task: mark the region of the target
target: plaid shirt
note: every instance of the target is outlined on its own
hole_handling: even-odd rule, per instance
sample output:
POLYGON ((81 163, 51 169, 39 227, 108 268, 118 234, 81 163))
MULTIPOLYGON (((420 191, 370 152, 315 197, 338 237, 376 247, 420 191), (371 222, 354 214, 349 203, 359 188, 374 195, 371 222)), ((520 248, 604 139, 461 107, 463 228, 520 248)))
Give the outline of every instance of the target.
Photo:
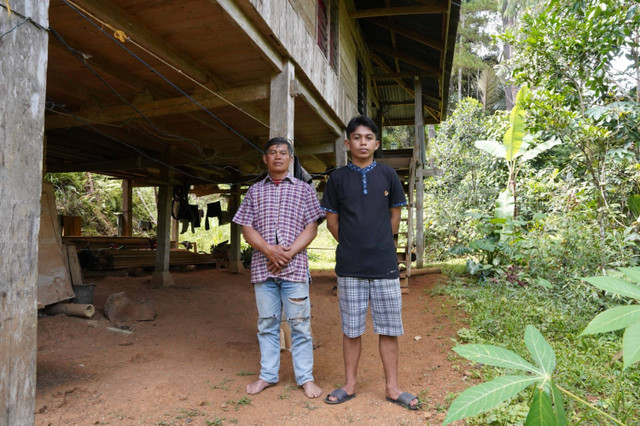
MULTIPOLYGON (((291 246, 306 226, 326 216, 320 208, 319 202, 314 189, 309 185, 295 178, 288 174, 280 184, 276 185, 269 175, 263 180, 252 185, 247 192, 243 201, 232 220, 239 225, 252 227, 271 245, 291 246)), ((251 263, 251 283, 263 282, 270 277, 274 277, 293 282, 306 282, 308 278, 308 260, 306 250, 300 251, 280 273, 276 275, 269 273, 267 266, 268 258, 261 252, 255 249, 251 263)))

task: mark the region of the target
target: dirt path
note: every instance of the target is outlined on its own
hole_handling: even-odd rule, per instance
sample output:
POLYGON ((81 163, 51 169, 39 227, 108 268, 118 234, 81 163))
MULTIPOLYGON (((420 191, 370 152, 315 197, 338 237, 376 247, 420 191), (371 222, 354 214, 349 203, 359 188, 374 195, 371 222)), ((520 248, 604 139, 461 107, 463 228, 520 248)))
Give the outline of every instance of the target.
MULTIPOLYGON (((456 371, 448 359, 453 337, 461 324, 451 302, 425 292, 444 278, 436 274, 411 278, 411 294, 403 296, 403 314, 406 335, 400 338, 400 383, 404 389, 421 395, 428 402, 423 410, 411 412, 384 400, 384 378, 377 348, 377 337, 372 333, 370 321, 363 342, 357 397, 342 405, 328 406, 321 399, 309 400, 294 383, 290 352, 282 352, 280 384, 257 395, 247 396, 244 391, 246 384, 256 379, 259 368, 259 351, 256 336, 256 309, 248 272, 236 276, 225 271, 202 270, 173 274, 177 287, 165 289, 150 289, 149 277, 113 277, 96 280, 94 305, 98 308, 92 320, 62 316, 42 317, 38 324, 38 341, 36 425, 85 425, 104 424, 121 425, 300 424, 441 424, 444 414, 439 411, 448 393, 465 388, 462 371, 456 371), (132 299, 142 296, 152 299, 158 313, 156 321, 133 323, 131 335, 106 330, 112 325, 103 317, 101 310, 108 295, 125 290, 132 299)), ((312 325, 316 342, 314 376, 324 395, 343 382, 343 371, 338 300, 330 291, 336 283, 330 272, 315 274, 311 289, 312 325)))

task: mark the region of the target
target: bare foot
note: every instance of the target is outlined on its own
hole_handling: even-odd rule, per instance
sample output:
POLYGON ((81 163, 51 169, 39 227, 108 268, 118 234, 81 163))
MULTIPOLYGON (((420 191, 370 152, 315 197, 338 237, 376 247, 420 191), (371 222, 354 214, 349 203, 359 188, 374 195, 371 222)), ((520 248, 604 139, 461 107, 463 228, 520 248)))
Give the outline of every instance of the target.
POLYGON ((312 381, 310 381, 303 384, 302 387, 306 396, 309 398, 315 398, 319 397, 322 393, 322 390, 312 381))
POLYGON ((258 380, 247 385, 246 390, 247 394, 257 394, 269 387, 276 385, 276 383, 270 383, 265 381, 261 379, 258 379, 258 380))

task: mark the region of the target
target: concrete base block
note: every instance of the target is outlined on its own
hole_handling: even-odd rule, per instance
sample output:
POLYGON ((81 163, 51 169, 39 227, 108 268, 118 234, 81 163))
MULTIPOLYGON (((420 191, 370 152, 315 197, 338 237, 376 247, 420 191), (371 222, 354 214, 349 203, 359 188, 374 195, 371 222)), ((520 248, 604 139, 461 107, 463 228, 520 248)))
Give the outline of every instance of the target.
POLYGON ((174 286, 175 283, 169 271, 163 271, 165 272, 158 271, 154 271, 151 280, 151 284, 152 288, 160 288, 174 286))

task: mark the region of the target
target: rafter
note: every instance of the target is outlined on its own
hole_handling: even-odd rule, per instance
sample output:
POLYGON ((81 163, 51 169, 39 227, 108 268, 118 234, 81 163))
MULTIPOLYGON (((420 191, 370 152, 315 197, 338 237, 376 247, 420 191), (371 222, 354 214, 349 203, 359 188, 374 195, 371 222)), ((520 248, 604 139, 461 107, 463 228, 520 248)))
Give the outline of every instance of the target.
POLYGON ((390 21, 389 19, 379 18, 374 18, 372 19, 367 19, 366 22, 371 23, 377 26, 394 32, 405 37, 435 49, 439 51, 443 51, 443 44, 441 41, 430 38, 419 32, 406 28, 406 27, 390 21))
POLYGON ((418 67, 427 72, 432 76, 436 76, 439 75, 439 70, 432 66, 432 65, 414 58, 413 56, 401 53, 389 47, 377 44, 369 44, 369 48, 379 53, 382 53, 392 58, 401 60, 401 61, 414 66, 418 67))
MULTIPOLYGON (((193 99, 205 108, 210 109, 228 106, 228 102, 235 104, 258 101, 268 99, 269 93, 269 86, 264 84, 249 86, 221 91, 220 95, 229 102, 223 101, 220 97, 208 94, 202 95, 194 95, 193 99)), ((136 105, 136 108, 148 117, 154 117, 177 114, 200 110, 200 107, 186 97, 181 96, 176 98, 148 101, 136 105)), ((73 113, 83 120, 93 123, 99 123, 104 124, 121 122, 129 119, 138 118, 139 114, 126 104, 98 110, 77 111, 73 113)), ((45 121, 45 126, 47 130, 59 128, 85 126, 83 122, 73 117, 48 115, 45 121)))
POLYGON ((433 14, 446 12, 448 9, 446 2, 442 1, 435 1, 430 4, 423 6, 408 6, 384 8, 367 9, 350 11, 349 18, 358 19, 385 16, 411 15, 424 14, 433 14))
MULTIPOLYGON (((392 73, 391 69, 377 54, 373 53, 371 55, 371 59, 382 68, 385 73, 392 73)), ((432 116, 436 123, 439 122, 440 110, 442 107, 440 102, 440 109, 436 110, 423 104, 424 109, 427 113, 432 116)), ((413 90, 407 86, 405 82, 400 78, 394 79, 402 89, 405 90, 412 99, 415 99, 415 95, 413 90)))

